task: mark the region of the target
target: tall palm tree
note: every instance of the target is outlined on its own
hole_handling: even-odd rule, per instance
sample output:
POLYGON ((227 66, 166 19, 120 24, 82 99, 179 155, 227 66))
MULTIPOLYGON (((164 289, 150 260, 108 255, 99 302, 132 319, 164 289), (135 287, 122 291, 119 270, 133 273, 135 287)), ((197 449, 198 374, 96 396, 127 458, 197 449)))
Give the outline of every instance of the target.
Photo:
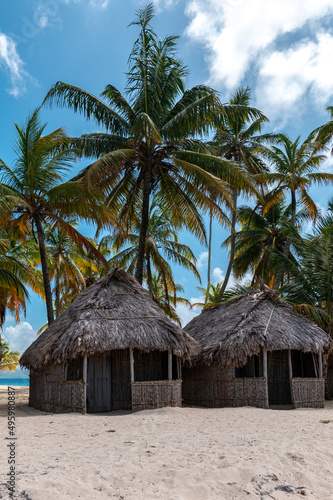
POLYGON ((50 276, 47 260, 44 226, 47 223, 60 227, 77 245, 85 247, 95 253, 96 257, 102 258, 93 245, 70 224, 67 219, 74 216, 83 221, 91 221, 105 212, 94 191, 88 191, 86 184, 81 181, 70 181, 62 183, 64 175, 71 166, 74 153, 66 148, 66 136, 62 127, 46 135, 42 135, 46 125, 39 122, 39 108, 29 116, 25 125, 20 126, 15 123, 17 134, 15 145, 16 160, 11 168, 0 158, 0 198, 1 202, 12 216, 12 225, 25 234, 33 234, 36 229, 42 269, 48 320, 49 324, 54 320, 50 276), (82 203, 83 198, 86 202, 82 203))
POLYGON ((129 69, 127 76, 126 97, 112 85, 107 85, 99 98, 76 86, 59 82, 50 89, 44 102, 57 104, 83 114, 88 119, 93 119, 102 131, 85 135, 73 141, 74 146, 80 148, 82 156, 99 158, 82 172, 91 184, 97 185, 107 193, 109 207, 123 224, 135 213, 140 213, 140 234, 135 276, 142 283, 144 271, 146 236, 149 220, 149 209, 151 196, 155 196, 174 218, 186 214, 188 229, 205 241, 205 233, 201 212, 209 210, 224 223, 229 222, 219 205, 233 206, 228 183, 217 178, 211 171, 218 168, 237 177, 245 177, 240 169, 230 162, 208 153, 209 149, 194 137, 208 132, 211 123, 220 115, 232 115, 240 111, 221 104, 215 91, 201 84, 185 91, 184 80, 187 74, 187 69, 177 56, 176 49, 177 36, 167 36, 161 41, 150 24, 154 14, 153 3, 138 11, 134 24, 141 29, 129 58, 129 69), (215 193, 216 203, 210 199, 211 192, 215 193))
MULTIPOLYGON (((168 261, 171 261, 189 270, 200 280, 200 276, 196 268, 196 259, 191 249, 186 245, 179 242, 177 231, 184 226, 184 221, 180 220, 173 222, 170 221, 170 214, 165 211, 160 209, 156 200, 154 200, 149 209, 144 256, 143 276, 147 283, 150 294, 153 298, 153 273, 157 274, 161 280, 167 300, 170 289, 175 297, 177 296, 177 288, 175 283, 172 269, 168 261)), ((128 232, 121 230, 103 238, 101 244, 108 245, 111 250, 118 253, 110 259, 109 264, 126 268, 128 272, 134 274, 139 251, 140 239, 140 219, 138 215, 133 220, 128 232)))
MULTIPOLYGON (((252 175, 264 172, 267 172, 267 168, 258 155, 261 145, 261 141, 274 138, 271 134, 260 135, 264 123, 268 122, 268 118, 257 109, 253 114, 253 108, 250 108, 251 92, 249 87, 237 89, 230 101, 230 105, 235 106, 240 106, 250 111, 231 115, 225 116, 217 130, 213 140, 217 154, 228 159, 238 163, 245 172, 252 175)), ((235 241, 237 214, 234 209, 231 215, 231 235, 229 239, 230 247, 229 261, 225 277, 222 285, 220 289, 220 300, 227 287, 233 267, 235 250, 235 241)), ((232 192, 233 204, 236 209, 237 206, 237 199, 239 194, 248 192, 247 187, 237 180, 232 183, 232 192)))
MULTIPOLYGON (((302 143, 299 136, 293 143, 286 135, 280 135, 279 139, 276 145, 271 148, 265 147, 261 152, 262 156, 274 167, 274 171, 256 176, 258 180, 272 184, 276 186, 275 192, 277 196, 289 194, 291 206, 290 224, 294 228, 296 222, 297 204, 299 204, 315 219, 317 215, 317 207, 315 203, 308 193, 309 189, 313 183, 327 183, 333 181, 333 174, 318 171, 321 164, 325 161, 327 157, 325 153, 327 149, 326 145, 320 142, 312 142, 313 134, 312 132, 307 139, 302 143)), ((286 240, 283 251, 284 257, 288 256, 292 240, 289 236, 286 240)), ((281 268, 278 272, 274 286, 277 288, 281 285, 283 278, 283 269, 281 268)))

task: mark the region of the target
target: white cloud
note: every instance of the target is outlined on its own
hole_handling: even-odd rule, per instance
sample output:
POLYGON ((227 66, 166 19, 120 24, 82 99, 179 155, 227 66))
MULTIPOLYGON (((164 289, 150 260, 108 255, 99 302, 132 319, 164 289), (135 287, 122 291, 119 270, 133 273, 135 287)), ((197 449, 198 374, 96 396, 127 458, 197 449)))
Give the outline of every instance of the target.
POLYGON ((259 55, 272 45, 281 35, 294 32, 314 21, 333 13, 333 5, 332 0, 319 0, 315 2, 311 0, 275 0, 271 2, 264 0, 244 0, 240 1, 228 0, 190 0, 185 11, 191 20, 186 32, 191 39, 203 43, 208 50, 208 60, 210 64, 211 79, 212 83, 224 83, 227 87, 231 88, 239 84, 247 71, 256 64, 259 55))
MULTIPOLYGON (((195 307, 191 309, 187 306, 184 304, 178 304, 176 308, 176 312, 180 318, 183 328, 188 323, 196 316, 201 313, 201 308, 197 307, 195 307)), ((201 296, 202 297, 195 298, 191 298, 190 301, 192 304, 197 303, 203 303, 205 299, 201 296)))
POLYGON ((208 262, 208 251, 203 251, 205 252, 201 252, 198 258, 197 263, 197 268, 200 269, 206 266, 208 262))
POLYGON ((158 12, 165 9, 168 9, 178 4, 179 2, 179 0, 154 0, 154 3, 158 12))
POLYGON ((9 74, 10 79, 11 83, 11 87, 8 92, 15 97, 17 97, 25 91, 25 83, 27 78, 30 78, 30 75, 26 72, 24 68, 24 64, 19 55, 16 49, 16 44, 13 39, 0 32, 0 67, 3 67, 9 74))
MULTIPOLYGON (((68 5, 80 3, 83 0, 40 0, 34 7, 33 21, 32 30, 34 25, 39 28, 36 33, 41 29, 48 27, 57 22, 62 21, 59 15, 61 3, 62 4, 68 5)), ((109 0, 85 0, 88 6, 95 10, 102 10, 106 9, 109 4, 109 0)))
POLYGON ((214 285, 218 283, 221 283, 224 279, 224 273, 221 268, 217 267, 215 268, 214 268, 212 273, 213 283, 214 285))
POLYGON ((94 8, 97 9, 102 10, 106 9, 109 3, 109 0, 90 0, 89 5, 94 8))
POLYGON ((333 172, 333 158, 331 155, 327 155, 327 159, 322 163, 321 164, 319 170, 320 172, 324 172, 332 174, 333 172))
POLYGON ((5 339, 10 342, 10 346, 12 350, 16 350, 22 353, 26 350, 29 345, 37 338, 37 334, 29 323, 24 321, 14 326, 7 326, 4 330, 3 334, 5 339))
POLYGON ((275 51, 262 58, 257 90, 257 99, 259 106, 263 109, 269 109, 270 116, 289 113, 294 113, 295 105, 301 106, 307 93, 311 94, 311 100, 321 108, 325 105, 333 94, 333 78, 331 68, 333 49, 333 36, 328 33, 320 33, 314 40, 304 39, 295 46, 283 51, 275 51))
MULTIPOLYGON (((252 280, 252 275, 249 271, 242 279, 237 279, 236 281, 234 277, 231 273, 231 275, 228 282, 227 289, 229 289, 233 287, 237 284, 246 284, 250 281, 252 280)), ((225 277, 224 272, 221 268, 217 267, 213 269, 212 275, 213 281, 212 281, 214 285, 223 281, 225 277)))

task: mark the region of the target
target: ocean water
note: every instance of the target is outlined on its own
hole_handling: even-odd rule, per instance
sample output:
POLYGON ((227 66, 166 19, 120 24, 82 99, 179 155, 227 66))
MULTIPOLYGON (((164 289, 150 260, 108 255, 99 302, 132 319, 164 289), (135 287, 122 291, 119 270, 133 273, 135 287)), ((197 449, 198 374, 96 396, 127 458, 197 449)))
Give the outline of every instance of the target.
POLYGON ((20 386, 29 386, 29 378, 4 378, 0 377, 0 385, 20 386))

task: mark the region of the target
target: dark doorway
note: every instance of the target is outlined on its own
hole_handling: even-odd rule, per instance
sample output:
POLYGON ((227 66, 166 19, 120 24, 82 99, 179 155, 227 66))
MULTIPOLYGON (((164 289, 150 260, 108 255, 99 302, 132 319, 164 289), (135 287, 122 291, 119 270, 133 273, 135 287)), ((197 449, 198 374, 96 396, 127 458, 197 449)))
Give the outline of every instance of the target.
POLYGON ((87 372, 87 413, 101 412, 105 412, 117 410, 129 410, 131 406, 131 393, 130 370, 129 349, 122 349, 97 353, 88 357, 87 372))
POLYGON ((255 377, 259 377, 260 375, 260 368, 259 357, 255 355, 251 357, 250 357, 245 365, 241 367, 236 367, 235 370, 235 377, 237 378, 241 378, 248 377, 246 378, 255 377))
POLYGON ((331 400, 333 399, 333 354, 330 354, 327 359, 327 382, 326 386, 327 394, 327 398, 331 400))
POLYGON ((268 352, 268 357, 267 361, 268 369, 268 389, 269 405, 288 405, 292 403, 291 396, 291 392, 289 376, 288 355, 287 349, 282 351, 276 351, 268 352))
POLYGON ((87 412, 100 412, 111 411, 112 407, 111 380, 111 352, 109 351, 102 353, 97 353, 88 357, 87 374, 87 412))

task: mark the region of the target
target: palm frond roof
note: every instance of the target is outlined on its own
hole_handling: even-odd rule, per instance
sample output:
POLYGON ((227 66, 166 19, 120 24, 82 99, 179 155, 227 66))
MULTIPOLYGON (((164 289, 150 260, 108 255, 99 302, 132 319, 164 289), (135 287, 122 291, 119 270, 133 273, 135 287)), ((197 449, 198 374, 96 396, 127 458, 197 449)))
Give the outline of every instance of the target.
POLYGON ((193 364, 209 364, 214 360, 226 365, 241 366, 245 365, 249 357, 257 355, 265 348, 269 351, 280 350, 297 350, 305 352, 320 353, 326 352, 333 347, 330 337, 316 324, 303 315, 294 311, 292 306, 275 294, 273 290, 267 288, 262 291, 256 291, 214 307, 205 310, 186 325, 185 329, 194 339, 198 341, 202 350, 200 354, 192 359, 193 364))
POLYGON ((199 346, 188 334, 166 316, 156 303, 151 300, 149 294, 130 274, 119 268, 114 268, 104 277, 89 287, 76 298, 66 310, 29 347, 23 354, 20 360, 21 366, 31 369, 38 369, 49 363, 62 363, 67 360, 109 350, 132 348, 137 348, 145 351, 158 350, 162 351, 171 349, 177 356, 187 359, 199 352, 199 346))

